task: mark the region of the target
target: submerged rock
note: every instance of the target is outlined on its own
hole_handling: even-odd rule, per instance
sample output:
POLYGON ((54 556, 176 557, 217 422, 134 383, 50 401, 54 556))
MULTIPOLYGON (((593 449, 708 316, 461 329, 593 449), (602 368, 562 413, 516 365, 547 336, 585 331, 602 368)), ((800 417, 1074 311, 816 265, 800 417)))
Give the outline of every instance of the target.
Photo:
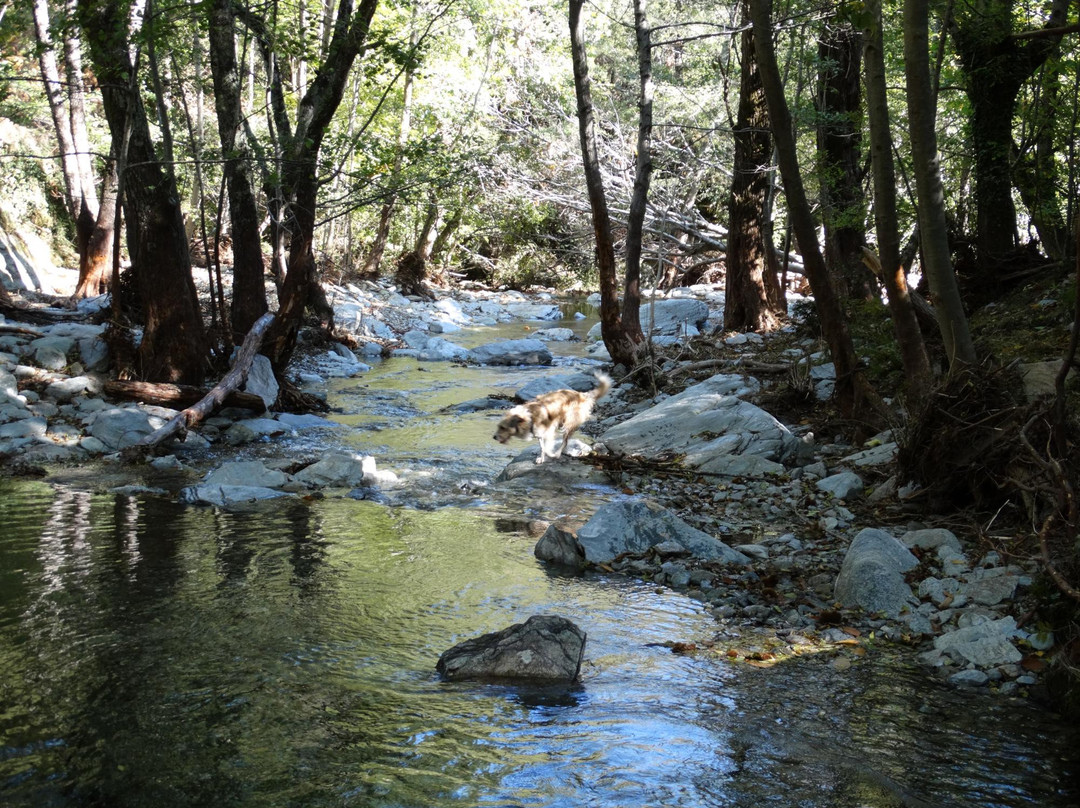
POLYGON ((583 657, 586 638, 585 632, 566 618, 550 615, 535 615, 522 624, 515 624, 505 629, 465 641, 449 649, 440 656, 436 668, 439 674, 451 681, 475 679, 503 679, 549 683, 571 683, 577 678, 583 657))

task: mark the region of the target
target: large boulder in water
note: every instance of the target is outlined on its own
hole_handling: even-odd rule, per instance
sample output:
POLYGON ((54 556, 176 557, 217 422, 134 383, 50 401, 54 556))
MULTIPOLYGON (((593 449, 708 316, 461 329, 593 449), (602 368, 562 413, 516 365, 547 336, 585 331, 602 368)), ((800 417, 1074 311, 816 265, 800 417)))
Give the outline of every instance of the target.
POLYGON ((440 656, 436 668, 439 674, 451 681, 474 679, 505 679, 546 683, 570 683, 577 678, 583 657, 586 633, 566 618, 550 615, 535 615, 522 624, 515 624, 505 629, 465 641, 449 649, 440 656))

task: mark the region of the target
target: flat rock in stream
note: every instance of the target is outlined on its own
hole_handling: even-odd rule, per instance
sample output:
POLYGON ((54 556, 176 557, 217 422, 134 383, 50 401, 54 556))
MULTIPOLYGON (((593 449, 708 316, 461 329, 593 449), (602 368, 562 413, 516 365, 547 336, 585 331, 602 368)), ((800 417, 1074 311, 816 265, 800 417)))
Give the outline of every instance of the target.
POLYGON ((478 364, 493 365, 548 365, 552 363, 554 357, 544 342, 536 339, 517 339, 502 341, 481 346, 474 348, 468 352, 468 360, 478 364))
POLYGON ((540 453, 539 445, 534 443, 526 448, 510 462, 496 478, 495 483, 512 483, 516 485, 528 485, 541 489, 556 486, 609 485, 611 480, 606 473, 586 462, 581 462, 578 458, 584 457, 591 453, 592 449, 588 444, 572 438, 562 457, 555 459, 548 459, 542 464, 535 463, 540 453))
POLYGON ((623 553, 642 554, 657 544, 672 543, 682 548, 695 558, 740 564, 749 564, 751 559, 712 536, 686 523, 673 513, 648 500, 637 497, 605 504, 593 516, 577 533, 577 542, 585 559, 592 564, 608 563, 623 553))
POLYGON ((440 656, 436 668, 439 674, 451 681, 482 679, 529 681, 547 684, 572 682, 577 678, 583 657, 586 638, 585 632, 566 618, 550 615, 534 615, 523 624, 515 624, 502 630, 465 641, 449 649, 440 656))

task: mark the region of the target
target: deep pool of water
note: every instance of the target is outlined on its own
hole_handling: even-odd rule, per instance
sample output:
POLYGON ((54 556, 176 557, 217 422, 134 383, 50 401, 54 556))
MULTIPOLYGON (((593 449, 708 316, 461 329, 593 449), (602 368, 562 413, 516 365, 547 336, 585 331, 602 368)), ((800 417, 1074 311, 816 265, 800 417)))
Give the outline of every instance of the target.
MULTIPOLYGON (((518 383, 527 373, 390 362, 361 379, 335 383, 330 397, 345 428, 323 438, 377 454, 386 466, 419 472, 405 478, 419 507, 392 507, 340 497, 270 503, 234 512, 183 506, 166 497, 95 492, 72 482, 0 481, 0 806, 404 806, 799 806, 825 808, 896 806, 1080 806, 1080 739, 1075 728, 1023 701, 949 690, 886 650, 875 650, 841 671, 831 655, 808 654, 766 669, 728 663, 721 654, 675 655, 662 643, 706 640, 717 626, 698 603, 643 583, 605 576, 566 578, 551 574, 534 559, 524 516, 549 516, 553 501, 538 493, 525 505, 482 488, 511 453, 490 440, 491 412, 450 417, 442 407, 518 383), (587 630, 586 662, 579 685, 553 689, 443 683, 433 671, 438 655, 456 642, 539 613, 564 614, 587 630), (454 477, 478 481, 463 494, 454 477)), ((592 490, 585 499, 615 495, 592 490)))

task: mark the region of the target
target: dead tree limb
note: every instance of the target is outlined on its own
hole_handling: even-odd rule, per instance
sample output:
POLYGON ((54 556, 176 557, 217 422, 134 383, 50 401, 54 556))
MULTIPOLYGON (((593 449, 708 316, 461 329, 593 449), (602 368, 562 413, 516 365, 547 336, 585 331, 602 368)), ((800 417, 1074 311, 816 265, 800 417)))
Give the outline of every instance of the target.
POLYGON ((238 389, 246 379, 252 363, 262 343, 265 333, 276 317, 269 312, 264 314, 253 324, 240 348, 233 366, 217 385, 212 389, 197 403, 180 412, 159 429, 143 438, 131 448, 136 451, 154 446, 174 435, 183 435, 187 429, 199 423, 225 401, 227 396, 238 389))

